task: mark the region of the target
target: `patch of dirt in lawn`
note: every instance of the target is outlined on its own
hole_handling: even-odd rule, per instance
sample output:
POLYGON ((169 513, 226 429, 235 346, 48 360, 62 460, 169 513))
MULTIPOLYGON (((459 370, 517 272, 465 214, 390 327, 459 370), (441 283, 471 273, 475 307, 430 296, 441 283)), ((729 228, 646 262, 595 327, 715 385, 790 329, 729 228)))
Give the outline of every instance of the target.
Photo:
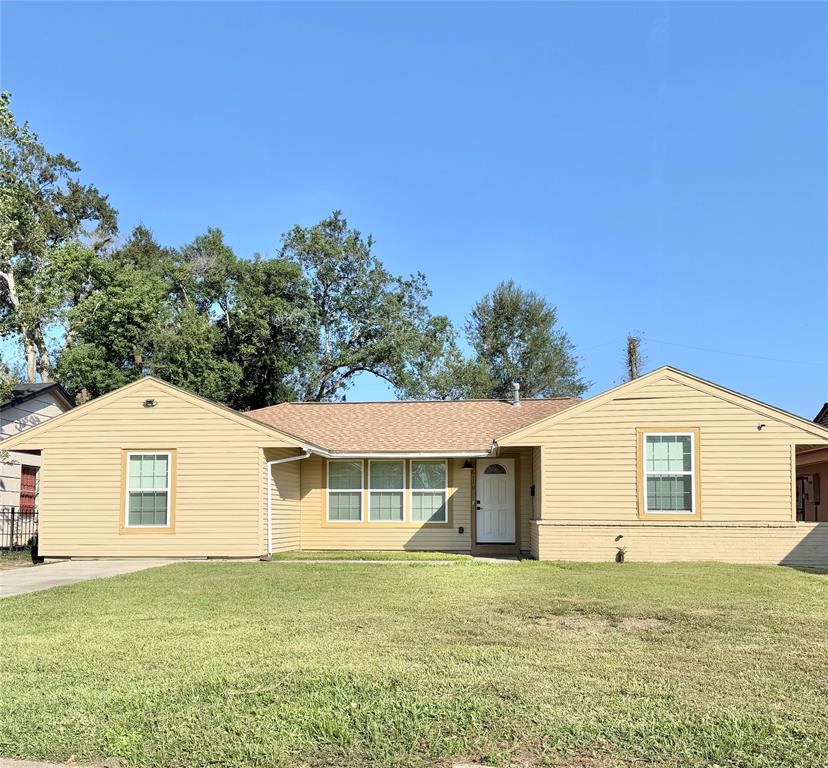
MULTIPOLYGON (((538 768, 544 764, 556 768, 627 768, 630 764, 612 760, 608 757, 586 752, 581 752, 549 762, 544 760, 538 748, 527 747, 512 755, 508 768, 538 768)), ((480 757, 469 757, 469 758, 440 761, 434 768, 487 768, 488 764, 480 757)))
POLYGON ((611 632, 636 631, 649 631, 669 628, 670 623, 667 619, 652 617, 614 617, 579 615, 565 616, 536 616, 530 617, 531 623, 539 627, 547 627, 567 631, 589 634, 599 634, 611 632))
POLYGON ((605 757, 586 754, 580 754, 562 760, 552 764, 557 768, 621 768, 622 764, 605 757))

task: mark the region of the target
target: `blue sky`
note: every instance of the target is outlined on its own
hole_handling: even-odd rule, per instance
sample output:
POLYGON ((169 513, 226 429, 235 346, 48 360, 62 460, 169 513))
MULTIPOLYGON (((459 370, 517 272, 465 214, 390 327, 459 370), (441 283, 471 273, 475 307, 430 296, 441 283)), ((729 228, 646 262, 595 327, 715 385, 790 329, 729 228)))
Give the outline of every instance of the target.
MULTIPOLYGON (((476 299, 508 277, 550 298, 581 356, 593 393, 618 383, 622 375, 623 341, 628 331, 643 331, 649 368, 668 363, 810 418, 828 398, 828 145, 826 36, 828 6, 817 3, 346 4, 210 3, 2 3, 2 88, 11 91, 17 118, 29 120, 49 148, 80 161, 84 178, 109 194, 125 231, 143 221, 165 245, 182 245, 210 226, 219 226, 239 255, 274 254, 281 234, 295 223, 312 224, 336 208, 377 241, 376 252, 395 272, 425 271, 433 291, 431 307, 461 325, 476 299)), ((348 399, 387 398, 384 385, 364 377, 348 399)))

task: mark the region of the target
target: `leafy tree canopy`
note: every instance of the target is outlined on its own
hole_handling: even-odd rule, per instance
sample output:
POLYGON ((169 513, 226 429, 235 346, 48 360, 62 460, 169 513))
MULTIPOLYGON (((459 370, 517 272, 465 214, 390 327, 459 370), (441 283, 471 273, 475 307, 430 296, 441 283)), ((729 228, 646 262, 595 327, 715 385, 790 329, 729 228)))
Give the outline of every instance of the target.
POLYGON ((373 239, 350 227, 341 212, 335 211, 330 217, 309 228, 297 226, 284 236, 280 256, 299 265, 309 282, 314 318, 318 327, 315 354, 310 355, 300 371, 300 393, 304 400, 341 400, 359 373, 368 372, 388 382, 401 395, 420 395, 428 386, 423 379, 423 369, 442 354, 443 347, 451 335, 447 318, 431 316, 425 304, 430 294, 424 275, 419 273, 404 277, 391 274, 372 252, 373 239))
POLYGON ((19 339, 24 351, 27 379, 33 382, 38 374, 44 382, 51 379, 52 366, 47 343, 47 326, 58 321, 67 301, 83 292, 84 269, 75 267, 71 257, 87 257, 79 249, 63 250, 66 246, 82 240, 92 252, 101 252, 117 231, 116 213, 107 200, 95 187, 81 184, 76 177, 80 169, 77 163, 61 154, 50 154, 25 122, 18 126, 11 111, 9 93, 0 95, 0 335, 12 335, 19 339))
MULTIPOLYGON (((116 245, 117 218, 105 195, 78 180, 79 166, 64 155, 49 153, 26 124, 16 124, 7 93, 0 96, 0 335, 16 340, 22 350, 26 379, 49 381, 54 376, 81 399, 99 395, 150 373, 200 394, 244 410, 291 399, 342 400, 358 375, 368 372, 388 382, 399 396, 417 398, 508 397, 512 381, 519 381, 526 396, 581 394, 585 388, 570 339, 557 326, 556 308, 538 295, 504 282, 476 305, 465 329, 472 357, 461 352, 455 329, 447 317, 429 313, 430 290, 422 272, 403 276, 392 273, 373 252, 374 240, 351 227, 339 210, 311 227, 297 226, 284 235, 277 258, 239 259, 217 228, 211 228, 180 249, 161 247, 146 226, 136 227, 125 241, 116 245)), ((0 381, 11 378, 10 366, 0 364, 0 381)))
POLYGON ((315 315, 306 280, 299 266, 282 259, 265 260, 258 256, 252 261, 239 261, 234 288, 234 312, 226 314, 218 321, 224 335, 220 350, 224 357, 238 366, 241 372, 239 384, 229 401, 236 408, 255 408, 298 398, 303 380, 303 373, 317 349, 315 315))
POLYGON ((557 328, 557 309, 544 298, 534 292, 521 289, 512 281, 502 283, 477 303, 466 326, 467 339, 475 354, 475 358, 466 371, 467 397, 502 398, 511 396, 512 382, 519 382, 523 395, 531 397, 577 396, 583 394, 588 385, 581 376, 579 362, 574 353, 574 347, 567 334, 557 328))

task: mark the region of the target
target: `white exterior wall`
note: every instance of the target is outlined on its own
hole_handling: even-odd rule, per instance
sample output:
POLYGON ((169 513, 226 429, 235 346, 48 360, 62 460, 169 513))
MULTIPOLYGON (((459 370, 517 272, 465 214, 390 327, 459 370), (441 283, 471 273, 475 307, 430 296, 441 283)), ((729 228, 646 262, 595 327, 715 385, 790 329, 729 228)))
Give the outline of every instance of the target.
MULTIPOLYGON (((63 403, 49 390, 15 405, 4 408, 0 413, 0 440, 17 434, 63 413, 66 409, 63 403)), ((19 505, 21 465, 40 466, 40 454, 9 451, 8 464, 0 460, 0 509, 19 505)))

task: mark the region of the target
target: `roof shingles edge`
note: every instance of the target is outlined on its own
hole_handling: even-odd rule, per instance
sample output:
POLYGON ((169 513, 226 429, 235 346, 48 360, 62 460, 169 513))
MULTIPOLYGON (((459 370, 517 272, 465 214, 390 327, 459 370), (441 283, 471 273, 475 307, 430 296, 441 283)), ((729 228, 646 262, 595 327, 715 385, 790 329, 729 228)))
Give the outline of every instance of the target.
POLYGON ((522 400, 519 406, 500 400, 438 401, 405 401, 350 403, 286 403, 246 412, 246 416, 291 434, 331 452, 392 452, 487 451, 498 436, 517 430, 572 406, 581 401, 577 398, 558 398, 545 400, 522 400))
POLYGON ((7 401, 0 403, 0 408, 4 408, 17 405, 45 393, 50 392, 54 393, 64 404, 67 410, 74 408, 75 404, 69 394, 60 384, 53 382, 47 383, 23 383, 14 385, 8 398, 7 401))

